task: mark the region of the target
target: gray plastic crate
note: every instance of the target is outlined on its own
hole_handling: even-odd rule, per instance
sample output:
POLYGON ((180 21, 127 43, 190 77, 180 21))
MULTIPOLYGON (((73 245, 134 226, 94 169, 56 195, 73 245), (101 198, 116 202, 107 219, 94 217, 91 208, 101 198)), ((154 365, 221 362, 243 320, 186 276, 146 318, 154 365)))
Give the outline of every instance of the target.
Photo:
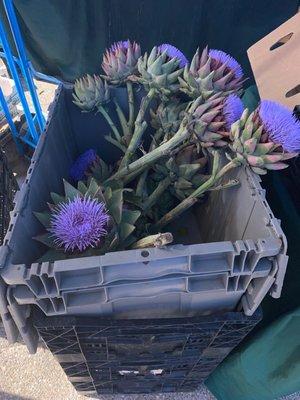
MULTIPOLYGON (((58 90, 46 127, 33 157, 26 180, 16 199, 16 205, 11 217, 11 223, 0 253, 1 276, 0 309, 12 342, 18 329, 32 352, 35 348, 37 335, 31 324, 30 313, 32 305, 36 305, 47 315, 83 315, 112 316, 118 318, 151 318, 200 315, 242 309, 248 315, 252 315, 268 291, 274 297, 280 296, 287 263, 286 240, 278 221, 273 215, 265 199, 265 194, 260 185, 259 178, 246 169, 233 170, 232 177, 239 179, 241 185, 224 191, 212 192, 205 203, 197 207, 170 226, 175 238, 175 244, 161 249, 134 250, 111 253, 101 256, 40 263, 34 263, 45 251, 45 246, 31 239, 43 229, 32 211, 42 211, 52 192, 62 192, 62 178, 68 178, 69 167, 77 155, 89 148, 95 148, 107 163, 119 156, 118 150, 105 141, 103 137, 109 129, 99 115, 83 113, 72 103, 71 88, 64 87, 58 90)), ((120 103, 124 103, 126 92, 118 88, 115 93, 120 103)))

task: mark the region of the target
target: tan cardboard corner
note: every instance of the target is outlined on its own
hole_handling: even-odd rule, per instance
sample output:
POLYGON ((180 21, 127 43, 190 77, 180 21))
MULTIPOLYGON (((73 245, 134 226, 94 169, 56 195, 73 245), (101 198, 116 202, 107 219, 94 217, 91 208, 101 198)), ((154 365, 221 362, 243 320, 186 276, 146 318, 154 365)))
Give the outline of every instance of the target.
POLYGON ((249 48, 247 52, 253 71, 260 96, 263 99, 268 99, 280 102, 293 110, 296 105, 300 105, 300 13, 297 14, 259 41, 249 48), (271 50, 273 45, 278 42, 285 44, 271 50))

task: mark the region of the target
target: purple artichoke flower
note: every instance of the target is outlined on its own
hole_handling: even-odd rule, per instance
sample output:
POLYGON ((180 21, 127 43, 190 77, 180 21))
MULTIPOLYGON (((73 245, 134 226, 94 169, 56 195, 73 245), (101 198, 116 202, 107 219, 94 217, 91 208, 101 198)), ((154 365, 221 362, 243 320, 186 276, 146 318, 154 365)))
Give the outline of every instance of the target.
POLYGON ((223 113, 226 123, 226 127, 229 131, 231 126, 231 125, 235 122, 240 119, 244 110, 244 108, 243 104, 241 100, 237 95, 233 94, 230 95, 225 98, 225 100, 223 106, 223 113))
POLYGON ((179 67, 181 68, 186 67, 184 66, 188 64, 188 60, 182 52, 174 46, 166 43, 165 43, 158 46, 158 52, 161 53, 166 52, 166 53, 170 59, 175 58, 179 60, 179 67))
POLYGON ((106 51, 103 57, 102 67, 106 75, 106 79, 108 79, 113 83, 119 84, 127 80, 130 76, 135 74, 137 71, 137 64, 138 60, 141 55, 140 45, 135 42, 130 42, 130 39, 125 41, 119 41, 112 44, 110 48, 106 50, 106 51))
POLYGON ((54 243, 61 247, 64 247, 64 251, 72 251, 76 250, 83 251, 88 248, 97 246, 102 238, 108 233, 105 228, 108 222, 109 218, 104 204, 94 199, 87 197, 77 197, 73 200, 69 200, 69 202, 58 205, 51 218, 51 224, 50 231, 54 238, 54 243))
POLYGON ((129 38, 128 40, 122 41, 120 41, 113 43, 109 49, 110 52, 116 53, 121 50, 125 51, 129 49, 130 43, 129 38))
POLYGON ((261 101, 258 111, 258 114, 263 125, 265 131, 270 139, 275 143, 281 145, 284 151, 289 152, 300 152, 300 123, 288 108, 276 102, 268 100, 261 101))
POLYGON ((89 149, 80 155, 75 161, 71 167, 69 173, 70 178, 74 181, 76 182, 85 178, 86 173, 91 166, 97 161, 97 154, 95 150, 93 149, 89 149))
POLYGON ((211 59, 216 63, 212 67, 213 70, 218 69, 221 64, 225 64, 229 70, 233 72, 236 79, 240 79, 243 77, 243 73, 241 65, 231 56, 224 52, 220 50, 212 49, 210 49, 208 54, 211 59))

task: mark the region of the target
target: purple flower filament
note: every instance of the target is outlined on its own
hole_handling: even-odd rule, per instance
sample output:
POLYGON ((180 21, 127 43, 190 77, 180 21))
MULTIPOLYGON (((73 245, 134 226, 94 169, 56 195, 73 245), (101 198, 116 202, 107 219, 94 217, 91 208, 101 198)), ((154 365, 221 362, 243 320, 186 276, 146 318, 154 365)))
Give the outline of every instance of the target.
POLYGON ((244 108, 243 104, 241 100, 237 95, 233 94, 230 95, 225 98, 225 99, 223 107, 223 113, 226 123, 226 127, 229 131, 230 129, 232 124, 238 120, 239 120, 244 110, 244 108))
POLYGON ((268 136, 273 142, 282 146, 283 150, 290 152, 300 152, 300 123, 288 108, 276 102, 268 100, 263 100, 260 104, 258 111, 260 119, 268 136))
POLYGON ((95 150, 91 149, 89 149, 80 155, 75 161, 71 167, 69 173, 70 178, 74 181, 76 182, 85 178, 86 173, 88 170, 97 159, 97 155, 95 150))
POLYGON ((243 77, 243 73, 241 65, 231 56, 228 54, 220 50, 213 49, 209 50, 209 57, 213 60, 215 65, 212 65, 212 69, 216 69, 223 64, 225 64, 229 70, 233 72, 236 79, 240 79, 243 77))
POLYGON ((76 250, 83 251, 88 248, 92 248, 98 245, 100 241, 107 233, 106 228, 109 218, 104 204, 94 199, 87 197, 78 197, 73 200, 69 200, 69 202, 60 204, 52 214, 50 231, 54 238, 54 243, 60 247, 63 247, 66 252, 76 250))
POLYGON ((188 64, 188 60, 182 52, 174 46, 169 44, 168 44, 165 43, 158 46, 158 52, 161 53, 166 52, 167 55, 170 59, 175 58, 179 60, 179 67, 181 68, 185 67, 186 64, 188 64))

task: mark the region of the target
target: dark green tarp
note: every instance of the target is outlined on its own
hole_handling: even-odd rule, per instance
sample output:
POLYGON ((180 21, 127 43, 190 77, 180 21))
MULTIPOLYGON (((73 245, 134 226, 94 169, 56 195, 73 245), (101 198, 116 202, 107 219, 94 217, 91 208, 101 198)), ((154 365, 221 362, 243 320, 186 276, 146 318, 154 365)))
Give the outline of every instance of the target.
MULTIPOLYGON (((247 48, 295 14, 298 8, 298 0, 148 0, 14 0, 28 53, 35 67, 38 71, 70 81, 85 73, 100 72, 101 56, 105 48, 114 41, 129 38, 140 42, 144 50, 149 50, 153 45, 165 42, 171 43, 178 47, 190 58, 193 54, 197 46, 203 47, 207 44, 213 48, 220 48, 230 53, 240 61, 247 75, 251 75, 251 70, 246 53, 247 48)), ((270 173, 263 183, 268 192, 268 200, 275 215, 282 220, 282 226, 288 238, 290 260, 281 298, 276 300, 267 296, 263 303, 264 318, 254 334, 223 362, 206 383, 219 400, 273 400, 281 395, 300 390, 299 352, 300 344, 299 312, 300 300, 300 222, 299 215, 286 188, 290 188, 288 172, 270 173)), ((253 105, 257 99, 257 92, 252 89, 246 100, 247 104, 253 105)), ((0 3, 0 15, 5 15, 0 3)))
MULTIPOLYGON (((246 49, 297 12, 298 0, 286 0, 282 1, 270 0, 14 0, 24 38, 30 58, 38 71, 70 81, 83 74, 99 72, 103 50, 114 41, 130 38, 141 43, 142 49, 149 50, 156 44, 166 42, 171 43, 179 48, 190 58, 194 53, 197 46, 204 47, 207 43, 210 47, 222 49, 232 54, 243 64, 247 76, 251 71, 246 54, 246 49)), ((1 1, 0 12, 4 15, 1 1)))
MULTIPOLYGON (((282 293, 281 299, 272 299, 269 295, 263 302, 263 308, 264 316, 263 320, 256 329, 256 334, 249 338, 231 355, 225 360, 211 376, 206 383, 208 387, 219 400, 274 400, 280 396, 289 394, 300 390, 300 243, 300 215, 287 190, 289 175, 289 171, 279 173, 271 173, 264 180, 263 185, 267 190, 267 199, 276 217, 281 219, 283 228, 288 240, 288 253, 290 257, 282 293)), ((298 191, 297 195, 299 200, 300 195, 298 191)))

